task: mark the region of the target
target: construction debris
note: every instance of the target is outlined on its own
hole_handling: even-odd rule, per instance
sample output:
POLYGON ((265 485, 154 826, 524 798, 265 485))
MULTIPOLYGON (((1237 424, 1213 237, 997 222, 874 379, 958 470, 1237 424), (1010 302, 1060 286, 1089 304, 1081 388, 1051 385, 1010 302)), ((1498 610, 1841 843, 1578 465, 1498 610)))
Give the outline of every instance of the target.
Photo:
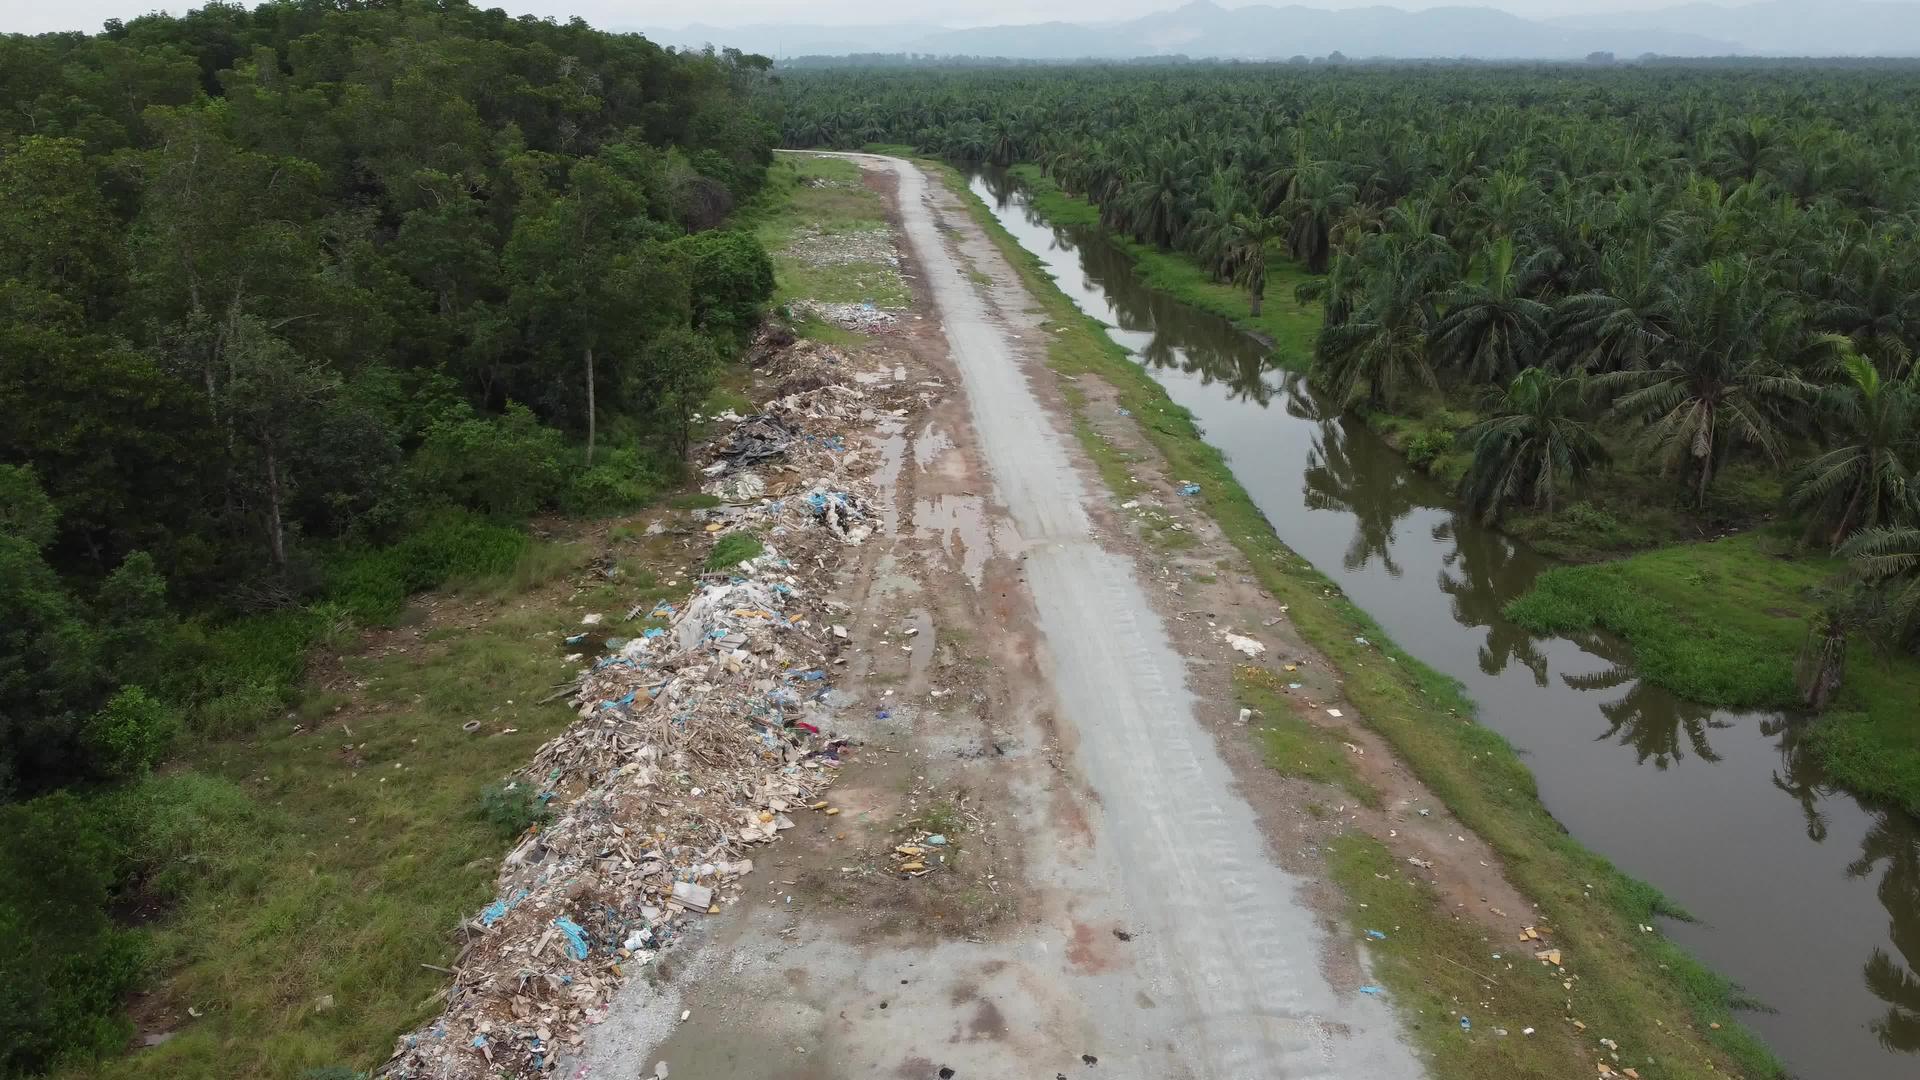
MULTIPOLYGON (((799 386, 745 419, 705 451, 738 503, 693 512, 718 530, 697 532, 711 543, 736 528, 752 528, 766 543, 760 555, 695 580, 683 601, 581 620, 616 636, 577 639, 583 669, 571 688, 578 718, 511 780, 552 810, 551 821, 531 828, 502 864, 493 900, 457 929, 463 940, 441 1016, 402 1038, 380 1076, 442 1080, 530 1080, 555 1074, 561 1057, 583 1044, 586 1027, 602 1021, 619 986, 708 917, 738 900, 754 846, 773 841, 811 809, 833 813, 822 798, 845 755, 858 751, 858 730, 845 721, 869 711, 834 692, 827 674, 848 642, 843 605, 829 600, 839 562, 878 525, 872 477, 883 461, 865 433, 931 405, 939 384, 902 385, 887 368, 865 373, 833 350, 773 328, 756 345, 783 386, 799 386)), ((919 860, 900 856, 903 874, 930 872, 946 837, 927 836, 919 860)))

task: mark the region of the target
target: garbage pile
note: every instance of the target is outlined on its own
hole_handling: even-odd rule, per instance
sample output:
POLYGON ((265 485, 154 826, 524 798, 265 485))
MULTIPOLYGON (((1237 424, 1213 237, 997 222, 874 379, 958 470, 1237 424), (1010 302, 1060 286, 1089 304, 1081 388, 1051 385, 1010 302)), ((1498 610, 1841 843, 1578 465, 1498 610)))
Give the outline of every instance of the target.
POLYGON ((529 831, 502 864, 493 901, 465 923, 443 1015, 402 1038, 380 1076, 442 1080, 546 1077, 601 1019, 619 987, 707 916, 736 901, 754 868, 753 853, 815 808, 856 741, 837 734, 831 673, 848 634, 833 618, 844 606, 828 598, 844 547, 862 542, 875 528, 873 476, 882 459, 860 434, 931 403, 937 382, 862 391, 845 384, 873 376, 830 350, 803 340, 781 350, 774 374, 807 387, 776 399, 708 447, 710 488, 724 486, 745 503, 695 511, 714 541, 743 526, 763 535, 761 553, 721 572, 704 574, 683 601, 630 609, 633 637, 606 637, 604 652, 587 660, 571 693, 578 719, 543 747, 513 781, 553 815, 529 831))
POLYGON ((848 232, 825 232, 815 228, 807 228, 800 231, 786 246, 783 254, 815 267, 872 263, 897 268, 900 263, 891 231, 885 228, 848 232))
POLYGON ((876 307, 872 302, 850 303, 831 303, 808 299, 791 302, 790 307, 796 316, 809 317, 849 330, 871 333, 893 330, 899 318, 895 314, 876 307))

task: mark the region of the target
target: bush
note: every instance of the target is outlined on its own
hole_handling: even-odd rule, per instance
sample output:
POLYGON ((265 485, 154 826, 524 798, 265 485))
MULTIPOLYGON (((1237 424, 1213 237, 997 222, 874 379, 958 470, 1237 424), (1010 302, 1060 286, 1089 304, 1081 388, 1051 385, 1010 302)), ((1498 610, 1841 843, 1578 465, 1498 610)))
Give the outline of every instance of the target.
POLYGON ((548 815, 547 805, 528 787, 512 782, 490 785, 481 793, 477 815, 500 832, 503 837, 511 838, 544 821, 548 815))
POLYGON ((122 778, 144 774, 156 764, 176 736, 180 725, 178 713, 169 705, 138 687, 124 687, 86 723, 82 730, 82 739, 93 769, 106 777, 122 778))
POLYGON ((1441 455, 1452 449, 1456 442, 1456 435, 1445 430, 1424 429, 1407 438, 1403 448, 1403 454, 1411 465, 1424 471, 1441 455))
POLYGON ((114 925, 109 906, 125 865, 126 849, 96 806, 64 791, 26 803, 0 806, 0 880, 8 884, 0 894, 0 1076, 42 1071, 58 1062, 116 1052, 124 1046, 131 1029, 121 1010, 121 999, 135 985, 144 954, 137 934, 114 925))
POLYGON ((576 471, 559 500, 559 508, 568 514, 583 515, 607 514, 636 508, 652 501, 668 481, 650 457, 633 448, 619 447, 603 453, 598 464, 576 471))
POLYGON ((430 423, 422 445, 408 464, 408 487, 420 501, 448 503, 498 517, 516 519, 527 517, 549 502, 562 483, 567 452, 561 433, 543 425, 526 406, 511 402, 502 416, 484 418, 472 415, 430 423))
POLYGON ((690 266, 695 325, 712 334, 729 336, 741 342, 751 331, 775 288, 773 265, 762 245, 749 233, 731 230, 712 230, 687 236, 672 242, 676 251, 685 255, 690 266))
POLYGON ((329 574, 329 600, 366 625, 380 625, 393 621, 410 595, 456 579, 496 575, 510 571, 527 548, 530 539, 521 530, 489 522, 460 511, 448 511, 428 519, 395 544, 379 549, 358 551, 339 560, 329 574))

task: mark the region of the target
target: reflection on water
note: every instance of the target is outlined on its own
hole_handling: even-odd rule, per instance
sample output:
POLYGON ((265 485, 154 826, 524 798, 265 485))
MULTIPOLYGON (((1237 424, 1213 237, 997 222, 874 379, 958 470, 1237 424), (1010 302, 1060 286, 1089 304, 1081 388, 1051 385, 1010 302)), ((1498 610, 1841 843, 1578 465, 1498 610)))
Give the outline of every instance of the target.
POLYGON ((1826 785, 1792 717, 1718 711, 1681 701, 1634 678, 1624 646, 1604 634, 1537 638, 1503 618, 1500 609, 1548 565, 1538 555, 1454 512, 1450 496, 1364 428, 1317 397, 1301 377, 1270 368, 1265 352, 1224 320, 1192 311, 1137 284, 1127 256, 1093 234, 1049 227, 1028 212, 1023 197, 1003 176, 983 175, 972 182, 1020 244, 1041 257, 1067 294, 1151 370, 1174 400, 1191 411, 1285 543, 1328 575, 1405 649, 1463 684, 1483 720, 1524 753, 1548 808, 1583 842, 1665 892, 1700 921, 1664 925, 1663 930, 1773 1011, 1749 1013, 1750 1024, 1803 1076, 1892 1080, 1916 1075, 1920 1025, 1920 827, 1903 814, 1866 805, 1826 785))

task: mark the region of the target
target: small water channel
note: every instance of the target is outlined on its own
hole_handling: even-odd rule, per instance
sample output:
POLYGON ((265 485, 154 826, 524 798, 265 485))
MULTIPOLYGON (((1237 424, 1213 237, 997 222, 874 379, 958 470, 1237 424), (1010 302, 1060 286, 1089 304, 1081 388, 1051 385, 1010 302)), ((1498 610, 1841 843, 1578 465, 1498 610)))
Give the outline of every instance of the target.
POLYGON ((1719 711, 1693 705, 1635 679, 1620 644, 1599 634, 1578 640, 1531 635, 1499 614, 1551 561, 1458 514, 1448 491, 1416 471, 1359 422, 1328 407, 1299 376, 1268 367, 1264 350, 1225 320, 1194 310, 1139 285, 1126 255, 1091 230, 1056 229, 1036 216, 1016 183, 998 172, 972 175, 970 184, 1019 242, 1042 259, 1067 294, 1147 367, 1177 403, 1189 409, 1286 544, 1327 574, 1407 651, 1463 684, 1485 722, 1521 750, 1549 810, 1582 842, 1662 890, 1699 919, 1661 928, 1768 1008, 1745 1017, 1800 1077, 1909 1080, 1920 1074, 1920 829, 1903 813, 1867 805, 1827 785, 1784 715, 1719 711))

